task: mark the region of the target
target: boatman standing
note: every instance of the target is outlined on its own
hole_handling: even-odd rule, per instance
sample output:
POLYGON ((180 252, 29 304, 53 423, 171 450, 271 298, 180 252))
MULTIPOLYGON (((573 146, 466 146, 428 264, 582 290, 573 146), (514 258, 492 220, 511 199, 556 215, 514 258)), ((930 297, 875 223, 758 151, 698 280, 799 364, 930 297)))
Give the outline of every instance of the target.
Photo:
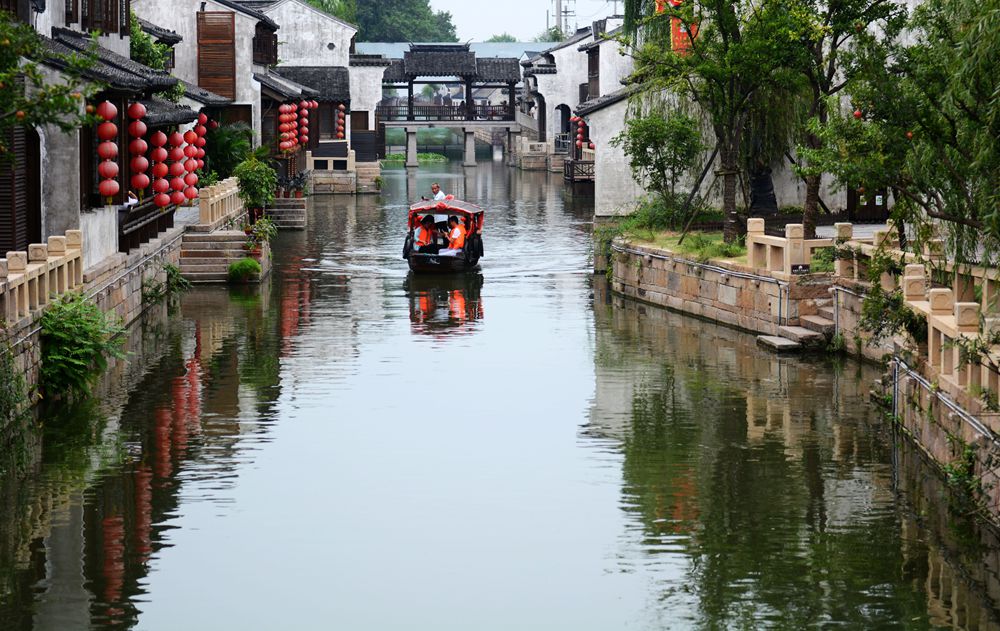
POLYGON ((435 201, 440 201, 445 199, 446 197, 445 193, 441 189, 439 183, 436 182, 431 184, 431 191, 433 195, 432 199, 435 201))

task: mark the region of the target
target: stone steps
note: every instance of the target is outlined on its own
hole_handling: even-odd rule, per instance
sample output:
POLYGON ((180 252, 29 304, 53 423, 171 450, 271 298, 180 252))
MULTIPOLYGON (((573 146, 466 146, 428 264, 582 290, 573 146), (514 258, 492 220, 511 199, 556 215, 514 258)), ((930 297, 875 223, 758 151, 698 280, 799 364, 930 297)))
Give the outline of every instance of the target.
POLYGON ((796 352, 802 350, 802 344, 783 337, 766 335, 760 335, 756 337, 757 344, 778 353, 787 352, 796 352))
POLYGON ((834 310, 832 306, 822 306, 817 309, 817 315, 818 315, 828 320, 833 321, 835 317, 834 310))
POLYGON ((826 342, 826 335, 801 326, 781 326, 777 329, 782 338, 783 337, 799 344, 805 347, 818 347, 823 346, 826 342))
POLYGON ((242 242, 246 241, 246 236, 244 232, 240 231, 218 231, 210 233, 184 233, 183 240, 184 243, 212 243, 212 244, 237 241, 242 242))
POLYGON ((799 318, 801 326, 821 334, 828 338, 833 337, 835 330, 835 325, 834 321, 825 317, 817 315, 806 315, 799 318))
POLYGON ((224 283, 228 281, 228 273, 226 272, 221 273, 215 272, 186 272, 183 274, 185 279, 194 284, 207 283, 224 283))
POLYGON ((245 256, 245 249, 241 247, 240 248, 214 249, 198 249, 184 250, 181 255, 181 262, 182 264, 190 259, 220 259, 245 256))
POLYGON ((180 271, 184 278, 193 283, 223 283, 228 281, 228 269, 230 264, 247 257, 248 252, 243 248, 248 236, 243 231, 217 231, 210 233, 184 233, 180 256, 180 271))

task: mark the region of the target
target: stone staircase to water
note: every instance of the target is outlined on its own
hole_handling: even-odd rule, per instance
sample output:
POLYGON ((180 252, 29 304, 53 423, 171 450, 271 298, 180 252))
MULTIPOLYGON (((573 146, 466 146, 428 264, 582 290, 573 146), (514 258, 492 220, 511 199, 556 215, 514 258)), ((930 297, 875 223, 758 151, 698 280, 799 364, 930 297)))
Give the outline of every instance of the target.
POLYGON ((227 231, 223 230, 210 233, 185 233, 183 237, 180 258, 180 270, 183 277, 193 283, 215 283, 228 281, 228 264, 248 256, 244 246, 247 238, 243 231, 227 231))
POLYGON ((815 307, 816 314, 803 315, 799 317, 800 326, 784 326, 778 327, 778 335, 762 335, 757 337, 758 344, 777 352, 794 352, 809 349, 824 349, 832 338, 835 332, 833 299, 815 299, 813 303, 815 307))
POLYGON ((278 229, 304 229, 307 224, 307 198, 276 198, 271 205, 266 209, 265 213, 275 224, 278 229))

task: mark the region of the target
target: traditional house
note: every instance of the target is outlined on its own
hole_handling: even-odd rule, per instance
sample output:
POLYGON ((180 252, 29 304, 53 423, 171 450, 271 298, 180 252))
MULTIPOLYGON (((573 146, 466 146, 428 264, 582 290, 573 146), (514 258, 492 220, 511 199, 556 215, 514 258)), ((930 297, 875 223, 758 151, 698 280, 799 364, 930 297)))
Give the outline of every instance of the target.
POLYGON ((591 25, 580 29, 569 38, 547 49, 535 57, 523 62, 525 81, 525 98, 533 101, 532 116, 536 119, 539 132, 539 141, 555 141, 555 152, 564 154, 567 150, 572 112, 576 106, 588 99, 589 80, 588 75, 588 56, 579 54, 579 46, 593 41, 593 30, 591 25))
POLYGON ((266 77, 278 60, 278 23, 255 8, 230 0, 181 0, 169 3, 158 0, 131 0, 135 15, 160 28, 176 32, 183 38, 174 48, 174 75, 185 82, 194 84, 231 102, 219 108, 221 122, 245 122, 252 127, 258 140, 261 134, 261 77, 266 77))

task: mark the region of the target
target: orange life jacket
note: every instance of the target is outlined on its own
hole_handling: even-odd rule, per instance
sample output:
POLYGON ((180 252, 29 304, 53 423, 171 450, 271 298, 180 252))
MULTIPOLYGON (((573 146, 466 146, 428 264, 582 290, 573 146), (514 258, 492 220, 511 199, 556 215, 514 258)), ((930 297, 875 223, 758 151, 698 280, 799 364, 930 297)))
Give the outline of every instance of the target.
POLYGON ((434 239, 433 231, 421 225, 414 230, 415 244, 418 247, 429 245, 433 243, 434 239))
POLYGON ((449 235, 449 249, 461 249, 464 247, 466 235, 466 228, 461 224, 452 229, 449 235))

